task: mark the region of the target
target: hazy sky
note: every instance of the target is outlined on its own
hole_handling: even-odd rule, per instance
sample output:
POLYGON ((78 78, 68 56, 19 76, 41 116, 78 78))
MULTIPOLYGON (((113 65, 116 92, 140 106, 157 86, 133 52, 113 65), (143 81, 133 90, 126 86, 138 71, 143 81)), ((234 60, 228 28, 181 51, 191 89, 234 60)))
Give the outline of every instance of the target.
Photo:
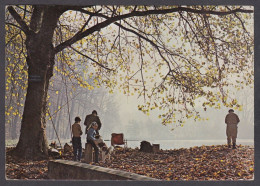
MULTIPOLYGON (((132 96, 125 96, 124 94, 117 92, 115 98, 118 105, 118 112, 119 116, 117 124, 115 123, 116 127, 111 130, 107 127, 106 118, 100 118, 103 122, 103 127, 101 133, 106 139, 110 139, 111 132, 120 133, 124 133, 126 137, 130 140, 137 139, 141 140, 162 139, 215 139, 226 140, 226 132, 225 134, 226 126, 224 120, 229 108, 223 107, 219 110, 213 109, 208 109, 205 113, 204 110, 201 114, 202 116, 209 117, 209 121, 194 121, 193 119, 187 120, 183 127, 178 127, 173 130, 172 131, 173 125, 165 126, 161 124, 161 121, 158 117, 159 112, 155 110, 151 112, 149 116, 148 116, 137 109, 138 104, 139 104, 144 100, 141 98, 137 99, 136 97, 132 96)), ((248 89, 245 93, 244 98, 251 97, 249 101, 242 111, 235 111, 239 116, 241 121, 239 124, 238 134, 238 138, 249 139, 254 139, 254 133, 253 129, 254 123, 250 120, 253 116, 253 110, 247 115, 246 107, 252 106, 252 108, 254 104, 253 100, 253 89, 248 89), (247 117, 243 116, 246 115, 247 117)), ((239 100, 243 99, 243 97, 238 97, 239 100)))

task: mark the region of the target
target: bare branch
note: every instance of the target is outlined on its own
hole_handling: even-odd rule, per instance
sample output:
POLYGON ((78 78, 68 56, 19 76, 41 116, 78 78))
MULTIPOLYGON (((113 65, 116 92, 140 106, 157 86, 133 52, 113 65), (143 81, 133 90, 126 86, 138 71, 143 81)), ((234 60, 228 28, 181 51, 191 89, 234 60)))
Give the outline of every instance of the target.
POLYGON ((106 67, 95 60, 84 54, 74 48, 70 46, 70 48, 79 54, 89 59, 101 67, 109 71, 110 71, 114 70, 109 68, 107 67, 106 67))

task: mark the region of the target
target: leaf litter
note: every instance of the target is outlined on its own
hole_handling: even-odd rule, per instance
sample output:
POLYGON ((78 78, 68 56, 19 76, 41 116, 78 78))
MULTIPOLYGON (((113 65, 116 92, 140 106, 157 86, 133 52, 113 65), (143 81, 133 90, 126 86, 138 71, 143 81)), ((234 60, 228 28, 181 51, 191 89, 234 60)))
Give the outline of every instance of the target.
MULTIPOLYGON (((121 170, 147 176, 150 177, 163 180, 250 180, 254 179, 254 147, 238 145, 236 149, 228 149, 226 145, 213 145, 211 146, 205 146, 166 150, 161 150, 156 153, 150 153, 140 152, 138 148, 134 149, 128 148, 124 152, 123 148, 117 147, 111 157, 111 161, 101 162, 101 161, 95 165, 121 170)), ((14 157, 9 154, 10 148, 7 148, 6 161, 6 179, 48 179, 47 175, 48 171, 48 160, 35 161, 21 160, 14 157)), ((62 159, 72 160, 74 155, 70 152, 61 156, 62 159)))

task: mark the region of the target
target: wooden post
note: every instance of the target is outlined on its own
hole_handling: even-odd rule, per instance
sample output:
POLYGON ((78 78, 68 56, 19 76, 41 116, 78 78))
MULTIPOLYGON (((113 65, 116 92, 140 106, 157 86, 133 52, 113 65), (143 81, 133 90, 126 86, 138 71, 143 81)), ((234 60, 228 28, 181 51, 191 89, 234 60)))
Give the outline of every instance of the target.
POLYGON ((159 151, 160 149, 160 144, 153 144, 152 149, 153 149, 153 153, 154 151, 155 153, 159 151))
POLYGON ((93 161, 93 148, 91 144, 89 143, 85 143, 85 154, 84 158, 86 163, 94 162, 93 161))

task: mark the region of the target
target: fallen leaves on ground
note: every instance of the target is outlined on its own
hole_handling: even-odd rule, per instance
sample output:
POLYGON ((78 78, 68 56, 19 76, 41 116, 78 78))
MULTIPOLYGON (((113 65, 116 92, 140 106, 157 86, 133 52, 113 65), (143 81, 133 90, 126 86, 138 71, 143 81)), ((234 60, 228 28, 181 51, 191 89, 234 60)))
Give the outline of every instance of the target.
MULTIPOLYGON (((9 179, 48 179, 47 175, 48 171, 48 160, 38 160, 40 161, 26 160, 20 159, 14 156, 11 156, 9 152, 14 148, 7 148, 6 151, 6 178, 9 179)), ((74 159, 73 158, 73 154, 71 153, 73 152, 62 155, 60 158, 70 160, 74 159)), ((50 156, 49 159, 55 159, 55 157, 50 156)))
MULTIPOLYGON (((207 146, 195 147, 187 149, 162 150, 157 153, 147 153, 141 152, 137 149, 128 149, 124 153, 122 149, 115 148, 115 153, 111 156, 111 161, 101 162, 95 165, 126 171, 164 180, 249 180, 253 179, 254 171, 254 148, 250 148, 249 146, 240 146, 236 149, 229 149, 224 145, 219 145, 215 146, 207 146)), ((6 165, 6 175, 8 179, 47 179, 48 160, 36 161, 28 161, 15 159, 8 154, 8 150, 7 148, 6 165)), ((73 157, 72 153, 62 156, 62 159, 72 160, 73 157)))
POLYGON ((12 149, 10 148, 7 149, 6 162, 6 178, 9 179, 47 179, 47 174, 48 168, 47 163, 48 165, 48 160, 34 161, 17 159, 16 157, 10 156, 8 152, 12 149))
POLYGON ((112 157, 110 163, 108 160, 105 164, 101 162, 97 165, 131 172, 163 180, 248 180, 253 179, 254 167, 254 149, 247 146, 240 146, 236 149, 229 149, 224 145, 218 145, 216 146, 207 146, 195 147, 187 149, 166 150, 155 153, 148 153, 140 152, 136 149, 128 149, 125 153, 121 150, 116 152, 112 157))

